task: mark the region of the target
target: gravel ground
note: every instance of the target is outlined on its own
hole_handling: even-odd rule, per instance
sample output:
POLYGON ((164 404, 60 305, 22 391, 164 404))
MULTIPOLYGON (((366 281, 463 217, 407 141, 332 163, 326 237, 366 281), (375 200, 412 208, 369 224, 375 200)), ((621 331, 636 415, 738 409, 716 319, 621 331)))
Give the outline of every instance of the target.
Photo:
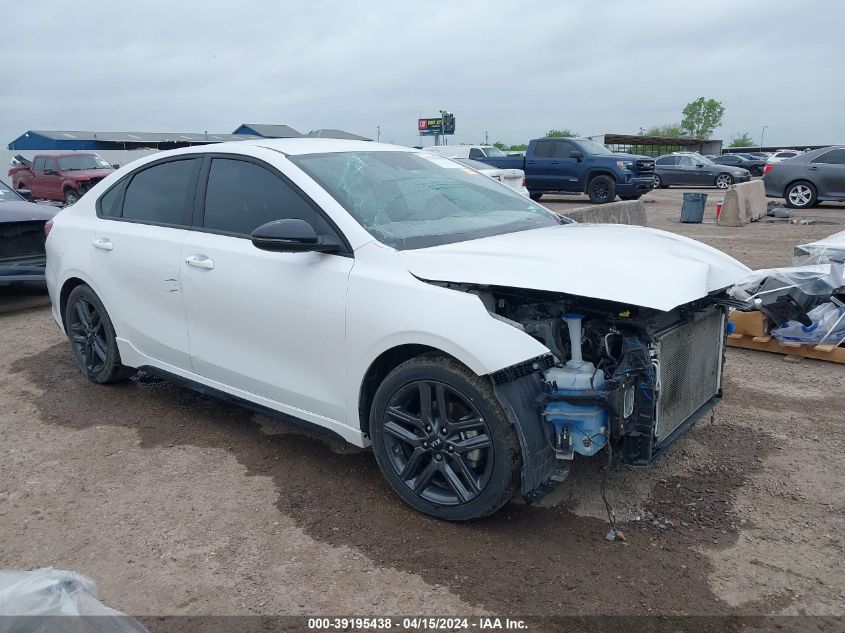
MULTIPOLYGON (((726 397, 711 421, 702 421, 650 470, 632 470, 613 463, 607 493, 628 539, 624 544, 605 541, 607 527, 600 489, 604 459, 578 462, 570 479, 540 505, 513 503, 485 521, 455 526, 426 518, 404 507, 382 482, 371 455, 281 421, 260 416, 143 375, 121 385, 105 387, 87 383, 72 364, 69 348, 38 296, 0 292, 0 569, 56 566, 93 576, 105 604, 132 614, 428 614, 483 613, 531 615, 604 614, 843 614, 845 601, 845 491, 845 366, 810 360, 790 364, 777 355, 730 348, 726 369, 726 397)), ((762 222, 739 228, 678 224, 681 190, 669 189, 647 195, 650 226, 688 235, 726 251, 754 268, 790 264, 792 246, 845 228, 845 205, 828 204, 801 215, 818 220, 810 225, 762 222)), ((559 210, 585 205, 585 197, 551 198, 542 202, 559 210)), ((710 189, 709 214, 721 195, 710 189)))

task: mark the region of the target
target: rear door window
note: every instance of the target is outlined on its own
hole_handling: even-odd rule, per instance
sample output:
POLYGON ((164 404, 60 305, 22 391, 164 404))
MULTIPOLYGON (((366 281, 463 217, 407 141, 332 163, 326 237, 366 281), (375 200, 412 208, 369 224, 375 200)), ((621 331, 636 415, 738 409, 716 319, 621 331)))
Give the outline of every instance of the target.
POLYGON ((664 157, 658 159, 655 164, 662 166, 671 166, 676 164, 676 160, 675 157, 668 156, 664 157))
POLYGON ((203 227, 212 231, 248 237, 259 226, 272 221, 291 218, 303 219, 309 223, 319 235, 335 235, 328 223, 302 195, 277 174, 258 164, 238 159, 214 158, 211 163, 206 191, 203 227))
POLYGON ((136 173, 127 186, 121 214, 123 218, 145 223, 175 226, 188 226, 188 201, 193 198, 194 171, 200 160, 191 158, 187 159, 170 161, 149 167, 136 173))
POLYGON ((535 144, 534 151, 534 156, 537 158, 550 158, 553 156, 554 148, 554 141, 539 141, 535 144))
POLYGON ((810 162, 817 163, 839 165, 845 165, 845 149, 835 149, 815 158, 810 162))
POLYGON ((45 158, 46 157, 40 156, 36 157, 33 165, 33 171, 44 172, 45 158))
POLYGON ((477 148, 471 148, 469 152, 469 159, 480 159, 485 157, 484 153, 481 149, 477 148))

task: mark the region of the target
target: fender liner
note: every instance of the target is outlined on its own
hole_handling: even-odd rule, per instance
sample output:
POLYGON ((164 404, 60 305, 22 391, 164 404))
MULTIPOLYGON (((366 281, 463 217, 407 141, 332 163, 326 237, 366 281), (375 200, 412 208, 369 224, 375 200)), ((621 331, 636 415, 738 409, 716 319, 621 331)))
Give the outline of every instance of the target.
POLYGON ((521 493, 527 501, 537 501, 555 487, 550 480, 556 469, 556 458, 537 405, 538 396, 546 392, 546 388, 539 372, 548 368, 547 362, 553 362, 553 358, 549 355, 530 361, 531 373, 515 376, 509 370, 522 367, 525 363, 491 374, 494 391, 510 421, 515 427, 521 446, 523 461, 521 477, 521 493))

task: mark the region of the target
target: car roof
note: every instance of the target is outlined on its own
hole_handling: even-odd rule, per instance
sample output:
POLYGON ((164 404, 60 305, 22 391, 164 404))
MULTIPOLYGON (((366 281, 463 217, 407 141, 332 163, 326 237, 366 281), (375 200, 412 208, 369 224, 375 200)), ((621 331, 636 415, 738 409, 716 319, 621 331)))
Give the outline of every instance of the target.
MULTIPOLYGON (((230 147, 245 146, 251 146, 267 148, 288 155, 345 152, 402 151, 415 152, 419 151, 412 148, 396 145, 367 141, 321 138, 286 138, 284 139, 260 139, 229 142, 216 145, 230 147)), ((208 151, 213 152, 215 146, 206 146, 208 151)))

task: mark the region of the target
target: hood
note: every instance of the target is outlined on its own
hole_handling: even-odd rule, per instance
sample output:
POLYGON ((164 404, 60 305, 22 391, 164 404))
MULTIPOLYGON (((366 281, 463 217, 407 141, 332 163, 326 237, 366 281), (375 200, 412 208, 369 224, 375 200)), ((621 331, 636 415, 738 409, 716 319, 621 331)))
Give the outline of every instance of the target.
POLYGON ((82 180, 100 177, 103 178, 115 171, 113 168, 102 168, 100 169, 76 170, 63 170, 61 173, 67 178, 77 180, 82 180))
POLYGON ((53 218, 59 210, 49 206, 22 201, 13 201, 0 202, 0 223, 38 221, 46 221, 53 218))
POLYGON ((593 225, 572 223, 422 249, 401 251, 400 256, 412 274, 424 280, 504 286, 562 293, 612 301, 667 311, 733 284, 746 276, 751 270, 728 255, 697 241, 660 230, 624 225, 593 225))

